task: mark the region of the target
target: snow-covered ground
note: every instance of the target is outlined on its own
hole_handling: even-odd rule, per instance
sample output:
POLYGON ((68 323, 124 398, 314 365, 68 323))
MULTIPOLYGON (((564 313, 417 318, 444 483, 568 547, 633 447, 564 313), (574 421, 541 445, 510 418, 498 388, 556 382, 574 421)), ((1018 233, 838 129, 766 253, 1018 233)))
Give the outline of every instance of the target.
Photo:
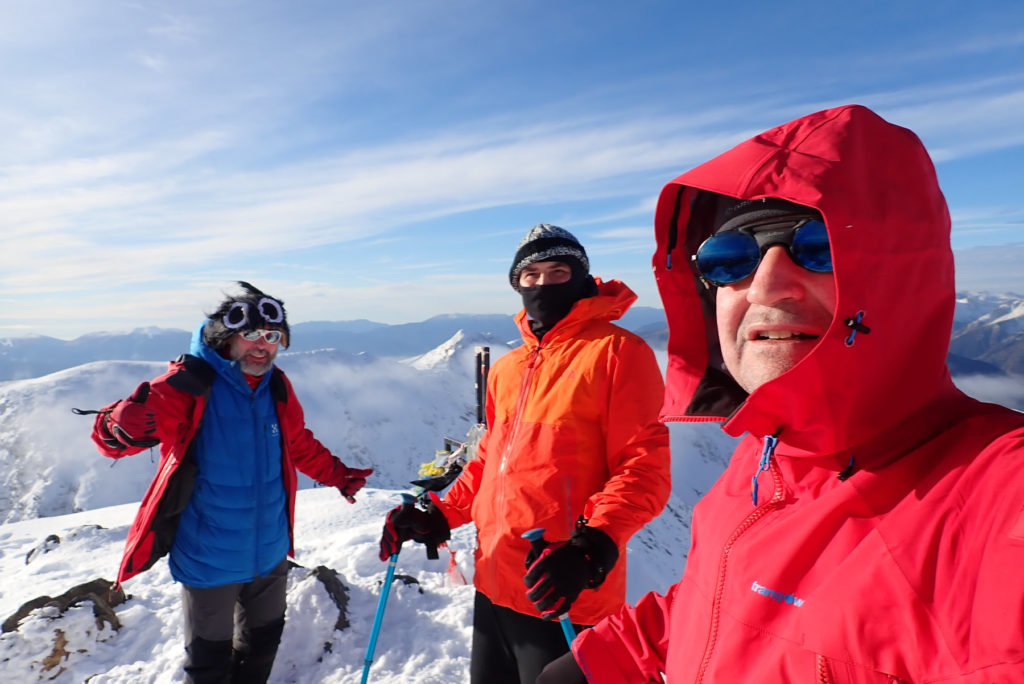
MULTIPOLYGON (((395 491, 367 489, 358 495, 356 505, 347 504, 334 489, 301 490, 297 500, 296 561, 304 567, 289 572, 287 622, 271 682, 336 683, 359 682, 386 565, 377 558, 377 546, 383 517, 399 498, 395 491), (348 628, 335 630, 340 611, 311 570, 320 564, 335 570, 348 592, 348 628)), ((124 584, 130 599, 115 609, 122 628, 98 627, 89 601, 60 614, 56 609, 39 609, 23 620, 17 630, 0 635, 0 682, 49 681, 101 684, 181 681, 183 649, 179 586, 172 581, 166 560, 124 584)), ((448 557, 428 562, 421 546, 408 543, 400 556, 397 573, 415 577, 419 583, 393 583, 369 680, 381 683, 437 682, 449 683, 465 681, 469 660, 473 588, 448 580, 448 557)), ((56 517, 30 520, 0 526, 0 613, 6 620, 23 602, 40 595, 57 596, 76 584, 102 577, 113 581, 127 531, 137 506, 130 504, 56 517), (48 535, 57 535, 62 541, 43 552, 48 535), (25 557, 37 547, 28 563, 25 557)), ((473 530, 467 527, 457 530, 451 545, 466 576, 471 578, 473 530)))
MULTIPOLYGON (((376 555, 384 515, 400 501, 400 491, 365 488, 351 506, 332 487, 298 491, 296 519, 296 562, 304 567, 290 570, 286 624, 271 683, 359 683, 386 566, 376 555), (336 571, 348 592, 347 629, 335 630, 340 611, 311 571, 320 564, 336 571)), ((89 601, 62 613, 50 607, 33 611, 16 630, 0 635, 0 683, 45 681, 102 684, 180 681, 183 649, 179 586, 171 580, 166 559, 124 584, 130 599, 115 609, 121 628, 98 627, 89 601)), ((442 548, 440 560, 427 561, 423 547, 407 543, 399 557, 397 573, 418 580, 393 582, 369 679, 380 684, 451 684, 468 681, 473 596, 472 559, 475 531, 471 525, 455 530, 450 545, 466 585, 451 581, 450 557, 442 548)), ((53 517, 32 519, 0 525, 0 620, 13 615, 23 603, 40 595, 56 596, 81 583, 100 578, 114 580, 126 535, 138 505, 133 503, 53 517)), ((689 540, 689 520, 692 503, 674 494, 665 512, 631 540, 627 554, 629 573, 628 600, 634 601, 649 590, 663 591, 681 575, 689 540)), ((713 425, 673 425, 673 437, 693 461, 685 481, 694 501, 720 468, 713 455, 725 445, 713 425)), ((684 474, 680 458, 674 476, 684 474)))

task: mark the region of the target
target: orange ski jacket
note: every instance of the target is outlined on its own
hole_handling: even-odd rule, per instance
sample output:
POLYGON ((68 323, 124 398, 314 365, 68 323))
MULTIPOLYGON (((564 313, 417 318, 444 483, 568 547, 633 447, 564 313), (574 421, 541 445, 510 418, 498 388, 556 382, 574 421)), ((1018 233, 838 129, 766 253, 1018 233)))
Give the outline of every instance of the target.
POLYGON ((621 317, 637 296, 620 281, 598 282, 599 295, 582 300, 538 342, 523 310, 515 318, 525 343, 498 359, 489 373, 486 402, 488 427, 476 454, 439 505, 452 528, 473 521, 478 531, 474 578, 475 587, 495 603, 535 617, 540 615, 525 595, 525 560, 531 544, 520 536, 531 528, 543 527, 548 541, 568 539, 580 514, 618 544, 621 557, 597 590, 584 590, 569 613, 576 624, 591 624, 622 606, 625 600, 626 544, 630 537, 662 510, 671 491, 668 430, 656 417, 663 398, 663 380, 653 352, 640 337, 610 322, 621 317))

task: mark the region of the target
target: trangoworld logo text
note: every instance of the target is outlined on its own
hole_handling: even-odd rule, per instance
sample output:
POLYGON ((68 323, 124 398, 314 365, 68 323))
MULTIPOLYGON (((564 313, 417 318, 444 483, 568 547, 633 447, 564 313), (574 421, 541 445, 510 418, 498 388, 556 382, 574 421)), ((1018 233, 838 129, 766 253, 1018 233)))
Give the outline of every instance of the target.
POLYGON ((803 606, 804 600, 799 598, 792 594, 784 594, 780 592, 774 591, 754 581, 751 587, 752 592, 768 597, 777 602, 784 602, 799 607, 803 606))

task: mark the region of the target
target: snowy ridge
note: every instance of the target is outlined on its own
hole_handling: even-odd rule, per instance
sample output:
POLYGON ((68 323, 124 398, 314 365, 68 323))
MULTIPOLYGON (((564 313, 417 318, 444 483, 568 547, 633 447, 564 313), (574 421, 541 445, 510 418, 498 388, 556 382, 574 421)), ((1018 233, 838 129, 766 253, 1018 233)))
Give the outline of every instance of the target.
POLYGON ((956 302, 954 316, 954 330, 958 331, 976 320, 989 315, 993 311, 1006 304, 1021 299, 1016 295, 1005 293, 993 293, 973 291, 964 291, 956 293, 956 302))
POLYGON ((443 370, 450 369, 454 360, 467 354, 474 354, 477 347, 490 347, 493 359, 509 350, 513 345, 498 341, 490 334, 468 334, 460 328, 447 342, 426 353, 404 361, 417 370, 443 370))
POLYGON ((969 293, 958 293, 955 318, 961 331, 966 331, 993 325, 1000 325, 1011 334, 1024 328, 1024 300, 1016 295, 967 292, 969 293))
POLYGON ((1012 334, 1024 329, 1024 299, 1013 302, 1008 302, 969 325, 967 329, 991 325, 999 325, 1007 334, 1012 334))
POLYGON ((965 293, 958 296, 953 335, 950 347, 951 353, 970 359, 986 363, 1010 375, 1024 376, 1024 297, 1007 294, 965 293))
MULTIPOLYGON (((446 359, 447 366, 424 371, 396 360, 329 350, 282 354, 277 364, 287 373, 305 410, 307 423, 320 440, 350 466, 377 468, 372 484, 388 488, 403 488, 416 477, 420 463, 432 460, 446 435, 461 439, 475 421, 475 404, 473 347, 448 341, 432 356, 446 359)), ((28 518, 59 515, 138 500, 154 473, 157 455, 142 454, 114 461, 100 456, 89 438, 93 417, 73 415, 71 408, 98 409, 130 393, 135 386, 166 371, 166 362, 103 361, 82 365, 38 378, 0 383, 0 482, 0 521, 11 522, 28 518)), ((492 359, 503 353, 504 345, 492 345, 492 359)), ((314 483, 302 476, 300 487, 309 488, 314 483)))

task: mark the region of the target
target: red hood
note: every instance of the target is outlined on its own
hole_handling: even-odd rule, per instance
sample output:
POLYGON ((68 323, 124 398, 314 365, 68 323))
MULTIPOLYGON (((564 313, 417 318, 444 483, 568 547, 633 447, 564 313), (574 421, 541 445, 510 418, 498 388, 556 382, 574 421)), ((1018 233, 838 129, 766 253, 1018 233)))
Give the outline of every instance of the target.
POLYGON ((660 194, 655 219, 657 249, 652 262, 669 323, 668 362, 663 420, 727 420, 724 429, 730 434, 778 435, 782 443, 824 455, 847 449, 897 424, 934 399, 953 390, 946 364, 954 307, 954 264, 949 240, 950 218, 930 158, 915 133, 887 122, 863 106, 849 105, 812 114, 758 135, 668 183, 660 194), (692 206, 701 189, 744 199, 776 197, 819 209, 825 220, 831 241, 837 296, 837 312, 823 340, 799 364, 747 396, 731 379, 713 370, 719 354, 712 293, 707 293, 689 265, 689 256, 709 230, 692 206), (869 333, 858 333, 848 345, 851 329, 844 322, 862 312, 869 333))

